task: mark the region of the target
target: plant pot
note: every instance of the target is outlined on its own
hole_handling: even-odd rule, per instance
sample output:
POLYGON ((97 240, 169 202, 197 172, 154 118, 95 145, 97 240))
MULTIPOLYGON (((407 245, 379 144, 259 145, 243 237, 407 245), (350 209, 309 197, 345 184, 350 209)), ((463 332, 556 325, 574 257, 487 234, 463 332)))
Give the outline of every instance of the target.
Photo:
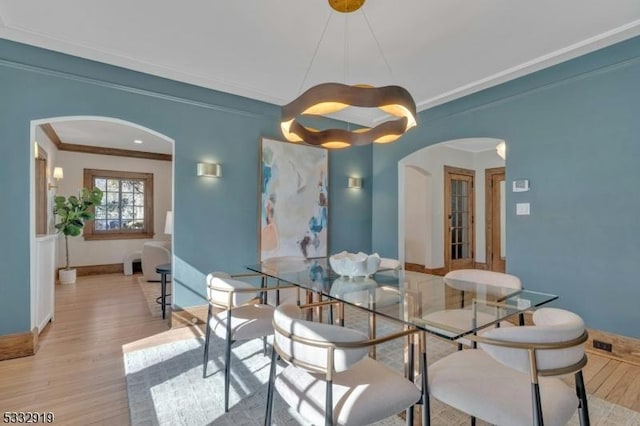
POLYGON ((74 284, 76 281, 76 269, 60 269, 59 272, 59 279, 60 283, 64 285, 67 284, 74 284))

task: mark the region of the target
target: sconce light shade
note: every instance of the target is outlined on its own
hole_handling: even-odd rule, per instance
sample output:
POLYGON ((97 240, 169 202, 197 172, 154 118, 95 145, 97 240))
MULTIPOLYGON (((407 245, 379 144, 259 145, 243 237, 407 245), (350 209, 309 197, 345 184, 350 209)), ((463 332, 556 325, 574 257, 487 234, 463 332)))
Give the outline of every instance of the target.
POLYGON ((63 179, 64 176, 63 169, 62 167, 54 167, 53 176, 53 178, 58 180, 63 179))
POLYGON ((48 185, 48 189, 50 190, 54 188, 58 188, 57 182, 62 179, 63 179, 63 171, 62 167, 54 167, 53 174, 52 178, 56 180, 56 185, 54 185, 50 183, 48 185))
POLYGON ((500 156, 504 161, 506 158, 506 143, 504 142, 500 142, 496 147, 496 151, 498 156, 500 156))
POLYGON ((164 233, 167 234, 171 235, 173 230, 173 212, 171 211, 167 211, 166 216, 164 233))
POLYGON ((361 189, 362 187, 362 178, 353 177, 349 177, 348 180, 348 188, 361 189))
POLYGON ((208 163, 197 163, 197 176, 216 177, 221 177, 222 173, 222 169, 220 164, 208 163))

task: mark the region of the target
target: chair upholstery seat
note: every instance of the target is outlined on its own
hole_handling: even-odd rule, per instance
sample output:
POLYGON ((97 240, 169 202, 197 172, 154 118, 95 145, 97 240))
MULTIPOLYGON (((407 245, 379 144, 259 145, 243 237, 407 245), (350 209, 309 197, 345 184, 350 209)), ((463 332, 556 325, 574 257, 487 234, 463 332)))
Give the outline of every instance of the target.
POLYGON ((162 264, 171 263, 171 241, 150 241, 143 244, 141 259, 141 263, 144 279, 147 281, 161 281, 161 276, 155 270, 156 267, 162 264))
MULTIPOLYGON (((333 385, 333 402, 334 424, 343 425, 363 425, 370 424, 388 417, 390 413, 400 412, 420 399, 421 394, 416 386, 381 363, 369 358, 364 358, 348 370, 335 374, 333 385)), ((288 366, 276 379, 275 385, 278 392, 287 403, 311 424, 324 424, 326 385, 324 374, 313 374, 299 368, 288 366)))
MULTIPOLYGON (((506 367, 481 350, 468 349, 454 353, 430 365, 428 374, 430 395, 446 404, 459 408, 463 407, 466 413, 493 424, 513 426, 533 424, 530 392, 523 394, 523 389, 530 390, 530 376, 506 367)), ((549 377, 539 377, 543 417, 545 425, 566 425, 578 406, 578 399, 574 391, 560 379, 549 377)))
MULTIPOLYGON (((271 305, 258 304, 244 305, 231 309, 231 340, 247 340, 273 334, 273 327, 272 322, 274 309, 271 305)), ((219 338, 226 339, 227 310, 212 316, 210 324, 211 328, 219 338)))

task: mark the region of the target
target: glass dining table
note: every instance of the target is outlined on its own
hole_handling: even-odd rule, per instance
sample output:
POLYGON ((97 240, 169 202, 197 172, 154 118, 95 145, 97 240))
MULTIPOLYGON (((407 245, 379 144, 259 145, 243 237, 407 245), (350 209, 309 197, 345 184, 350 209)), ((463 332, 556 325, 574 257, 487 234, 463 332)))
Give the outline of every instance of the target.
MULTIPOLYGON (((327 258, 306 259, 300 258, 276 258, 246 267, 251 271, 275 280, 282 284, 292 284, 305 292, 304 302, 311 303, 315 299, 330 299, 366 311, 369 315, 369 332, 371 339, 376 335, 376 317, 384 317, 419 331, 419 353, 423 383, 426 387, 426 333, 453 341, 460 339, 502 322, 515 320, 520 314, 556 300, 558 296, 529 290, 508 288, 401 270, 381 269, 369 277, 343 277, 333 271, 327 258)), ((344 310, 330 313, 330 321, 344 324, 344 310)), ((408 375, 413 380, 413 346, 410 351, 408 375)), ((428 423, 428 400, 425 405, 423 421, 428 423)), ((371 355, 375 358, 375 348, 371 355)))

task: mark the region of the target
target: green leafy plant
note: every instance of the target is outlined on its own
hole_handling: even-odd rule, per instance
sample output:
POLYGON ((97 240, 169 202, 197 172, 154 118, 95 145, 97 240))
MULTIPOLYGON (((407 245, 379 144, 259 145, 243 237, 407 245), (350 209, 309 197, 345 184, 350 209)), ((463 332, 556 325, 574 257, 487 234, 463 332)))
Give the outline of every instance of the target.
POLYGON ((95 187, 91 190, 84 188, 81 190, 79 196, 70 196, 67 198, 63 196, 56 196, 54 199, 54 214, 59 217, 59 222, 55 226, 58 232, 65 236, 66 269, 70 270, 69 261, 68 236, 79 236, 81 233, 86 221, 94 219, 92 207, 101 203, 103 193, 99 188, 95 187))

